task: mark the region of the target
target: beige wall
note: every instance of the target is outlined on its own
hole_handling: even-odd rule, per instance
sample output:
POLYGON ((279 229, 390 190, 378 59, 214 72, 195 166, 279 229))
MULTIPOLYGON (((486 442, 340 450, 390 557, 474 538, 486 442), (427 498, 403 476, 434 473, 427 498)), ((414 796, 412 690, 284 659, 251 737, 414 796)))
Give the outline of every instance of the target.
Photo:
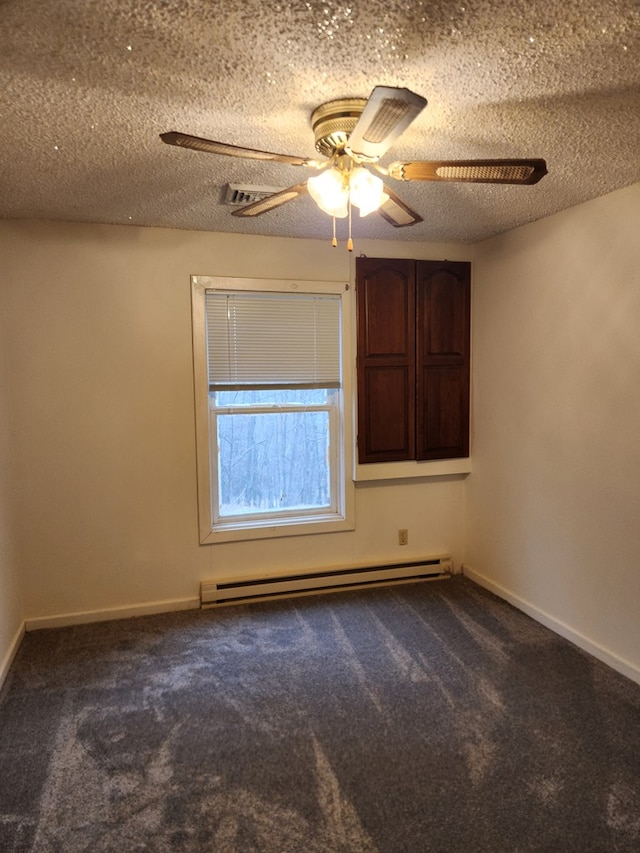
MULTIPOLYGON (((297 569, 449 553, 459 565, 463 548, 463 478, 367 483, 356 488, 356 531, 255 542, 199 546, 197 526, 189 274, 349 280, 355 260, 342 248, 332 249, 328 242, 250 237, 130 227, 0 222, 11 402, 17 428, 14 445, 18 556, 24 591, 24 611, 28 620, 121 609, 195 603, 201 580, 216 576, 297 569), (399 527, 409 528, 409 547, 396 545, 399 527)), ((371 255, 471 259, 470 247, 360 242, 355 250, 371 255)))
POLYGON ((488 241, 477 248, 474 299, 474 401, 473 472, 467 480, 467 563, 469 570, 535 615, 640 680, 640 241, 640 184, 488 241))
POLYGON ((5 676, 11 659, 18 642, 24 617, 22 602, 22 596, 14 547, 14 506, 12 500, 12 494, 10 429, 11 423, 9 404, 9 380, 7 366, 5 315, 2 287, 0 283, 0 686, 5 676))
POLYGON ((199 580, 225 575, 403 558, 445 551, 464 561, 469 574, 640 681, 640 467, 637 435, 640 418, 640 278, 640 186, 634 186, 473 247, 361 242, 355 249, 370 255, 470 259, 474 264, 473 473, 467 478, 362 483, 356 490, 356 532, 199 547, 197 532, 189 274, 352 279, 354 257, 319 242, 106 226, 0 222, 2 269, 0 336, 0 662, 6 659, 24 618, 37 621, 61 615, 114 612, 195 603, 199 580), (396 546, 397 528, 409 527, 410 547, 396 546))

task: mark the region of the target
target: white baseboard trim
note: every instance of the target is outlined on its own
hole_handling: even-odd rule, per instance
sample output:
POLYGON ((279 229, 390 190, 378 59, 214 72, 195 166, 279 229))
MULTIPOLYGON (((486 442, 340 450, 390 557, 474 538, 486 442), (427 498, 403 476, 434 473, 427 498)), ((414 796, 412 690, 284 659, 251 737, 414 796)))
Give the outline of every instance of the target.
POLYGON ((640 667, 624 659, 578 632, 549 614, 478 572, 467 565, 462 565, 462 571, 463 575, 511 604, 537 621, 635 682, 640 684, 640 667))
POLYGON ((56 615, 54 616, 29 618, 25 620, 25 628, 27 632, 37 630, 129 618, 133 617, 200 608, 200 597, 192 598, 151 602, 141 605, 134 605, 123 607, 56 615))
POLYGON ((14 659, 17 653, 25 633, 25 623, 23 622, 19 628, 11 642, 7 651, 0 665, 0 689, 2 688, 14 659))

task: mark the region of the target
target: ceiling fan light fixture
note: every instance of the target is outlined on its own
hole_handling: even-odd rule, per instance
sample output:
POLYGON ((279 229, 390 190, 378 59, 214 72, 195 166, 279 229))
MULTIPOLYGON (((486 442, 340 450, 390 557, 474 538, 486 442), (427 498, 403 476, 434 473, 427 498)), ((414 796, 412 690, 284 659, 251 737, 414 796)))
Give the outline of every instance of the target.
POLYGON ((307 180, 307 186, 309 193, 320 209, 331 217, 344 218, 348 215, 349 186, 345 178, 344 173, 336 168, 331 168, 318 175, 311 177, 307 180))
POLYGON ((308 179, 307 186, 309 193, 320 209, 332 217, 345 218, 348 214, 349 202, 359 208, 360 216, 363 217, 379 209, 389 197, 385 191, 383 181, 363 167, 356 167, 348 171, 339 167, 334 167, 308 179))
POLYGON ((385 167, 379 165, 380 159, 427 105, 426 99, 405 88, 376 86, 368 98, 343 98, 322 104, 312 112, 311 121, 315 136, 316 150, 328 159, 321 163, 310 158, 243 147, 173 131, 159 134, 165 144, 226 156, 277 162, 316 170, 316 175, 291 187, 266 195, 232 211, 233 216, 253 218, 309 193, 321 211, 334 219, 333 245, 337 244, 335 233, 335 218, 348 218, 349 225, 347 247, 352 250, 351 230, 352 206, 358 206, 361 218, 375 211, 394 227, 407 227, 423 221, 422 217, 408 206, 372 172, 401 181, 447 181, 477 183, 530 185, 536 183, 548 173, 544 159, 503 159, 393 162, 385 167))

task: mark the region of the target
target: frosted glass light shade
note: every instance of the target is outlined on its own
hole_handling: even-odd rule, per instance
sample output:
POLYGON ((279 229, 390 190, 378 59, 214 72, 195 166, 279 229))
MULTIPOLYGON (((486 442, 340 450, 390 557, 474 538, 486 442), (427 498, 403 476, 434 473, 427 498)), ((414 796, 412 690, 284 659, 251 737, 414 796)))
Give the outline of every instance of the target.
POLYGON ((320 209, 332 217, 343 218, 348 215, 349 188, 341 171, 332 168, 306 180, 309 193, 320 209))
POLYGON ((376 210, 388 199, 388 195, 384 191, 383 181, 364 168, 356 168, 350 175, 349 183, 351 203, 359 207, 361 216, 365 216, 376 210))

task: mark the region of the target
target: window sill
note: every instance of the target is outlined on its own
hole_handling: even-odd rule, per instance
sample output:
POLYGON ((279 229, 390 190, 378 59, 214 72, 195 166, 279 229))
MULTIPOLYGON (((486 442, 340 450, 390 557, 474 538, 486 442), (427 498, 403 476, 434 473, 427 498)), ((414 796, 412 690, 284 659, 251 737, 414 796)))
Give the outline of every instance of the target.
POLYGON ((254 523, 221 525, 212 530, 201 539, 201 544, 211 544, 227 542, 244 541, 338 532, 355 530, 355 526, 350 519, 335 515, 322 520, 301 520, 296 523, 288 521, 258 525, 254 523))
POLYGON ((468 475, 472 470, 471 458, 467 457, 458 459, 421 461, 408 461, 385 463, 372 463, 364 465, 355 464, 354 482, 369 482, 415 478, 426 478, 457 475, 468 475))

